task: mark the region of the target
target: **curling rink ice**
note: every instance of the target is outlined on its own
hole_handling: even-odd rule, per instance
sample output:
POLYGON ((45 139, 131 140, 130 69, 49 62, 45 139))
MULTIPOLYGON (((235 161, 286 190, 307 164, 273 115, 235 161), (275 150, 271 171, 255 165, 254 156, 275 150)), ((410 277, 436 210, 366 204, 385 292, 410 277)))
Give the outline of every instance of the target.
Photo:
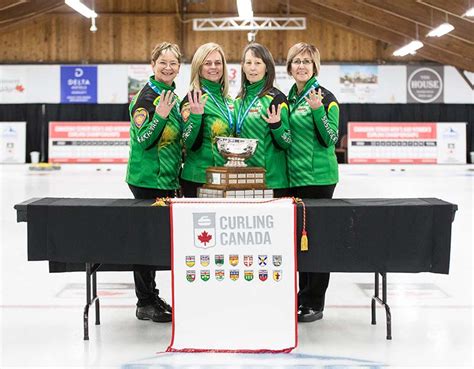
MULTIPOLYGON (((385 316, 383 308, 377 307, 377 325, 371 325, 370 299, 373 292, 373 274, 332 273, 327 295, 324 319, 313 323, 299 323, 299 346, 290 354, 197 354, 163 353, 170 341, 171 325, 136 320, 135 315, 135 300, 132 272, 104 272, 98 274, 98 285, 101 302, 101 326, 95 326, 92 313, 90 319, 90 341, 83 341, 82 316, 85 299, 85 273, 48 274, 48 262, 27 262, 27 223, 16 223, 15 204, 34 197, 133 198, 124 180, 126 169, 125 165, 63 165, 59 171, 45 172, 30 171, 27 165, 0 165, 1 221, 0 368, 125 368, 129 369, 270 368, 280 369, 293 368, 473 368, 473 210, 474 206, 473 193, 474 165, 402 166, 375 165, 371 166, 340 165, 340 182, 336 189, 334 198, 375 198, 434 197, 457 204, 458 208, 452 228, 450 274, 388 274, 388 300, 392 315, 392 341, 385 340, 385 316)), ((157 284, 166 300, 171 301, 170 271, 157 272, 157 284)), ((231 333, 233 321, 230 315, 227 328, 231 333)))

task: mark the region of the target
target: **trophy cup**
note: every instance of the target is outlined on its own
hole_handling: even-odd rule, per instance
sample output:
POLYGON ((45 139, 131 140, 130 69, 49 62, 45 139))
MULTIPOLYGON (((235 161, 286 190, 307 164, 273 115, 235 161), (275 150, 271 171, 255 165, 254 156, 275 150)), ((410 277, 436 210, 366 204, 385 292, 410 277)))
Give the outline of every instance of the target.
POLYGON ((220 153, 227 161, 223 167, 211 167, 206 170, 206 183, 202 187, 198 189, 198 197, 219 197, 252 198, 273 197, 273 191, 265 188, 265 169, 258 167, 250 167, 244 162, 254 154, 258 144, 258 139, 253 139, 230 137, 216 137, 217 147, 220 153))

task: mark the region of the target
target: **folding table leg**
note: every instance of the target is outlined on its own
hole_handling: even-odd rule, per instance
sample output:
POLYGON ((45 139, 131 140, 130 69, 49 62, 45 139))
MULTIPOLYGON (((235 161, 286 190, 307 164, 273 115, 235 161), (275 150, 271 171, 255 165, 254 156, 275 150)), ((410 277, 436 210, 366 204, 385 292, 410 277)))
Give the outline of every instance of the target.
POLYGON ((376 303, 380 304, 385 308, 386 316, 386 329, 387 333, 386 340, 392 340, 391 329, 391 313, 389 305, 387 303, 387 280, 386 273, 379 273, 375 273, 375 279, 374 286, 375 290, 371 302, 371 308, 372 320, 371 324, 376 325, 376 303), (379 274, 382 276, 382 299, 380 299, 379 294, 379 274))
POLYGON ((84 340, 89 340, 89 309, 92 304, 95 303, 96 317, 96 325, 100 325, 100 309, 99 300, 97 294, 97 286, 96 273, 100 266, 100 264, 96 264, 92 265, 92 263, 85 263, 86 271, 86 304, 84 308, 83 318, 84 340), (92 284, 92 289, 90 288, 92 284))

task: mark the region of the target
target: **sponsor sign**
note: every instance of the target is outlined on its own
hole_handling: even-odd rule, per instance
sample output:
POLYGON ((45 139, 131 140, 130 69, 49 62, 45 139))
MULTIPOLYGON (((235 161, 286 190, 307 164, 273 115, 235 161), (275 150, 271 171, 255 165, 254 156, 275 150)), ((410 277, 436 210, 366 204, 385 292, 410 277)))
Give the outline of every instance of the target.
POLYGON ((54 163, 126 163, 128 160, 130 138, 129 133, 130 122, 50 122, 49 127, 49 162, 54 163))
POLYGON ((97 66, 84 66, 80 65, 78 66, 61 66, 61 103, 76 103, 80 104, 91 103, 97 103, 97 66))
POLYGON ((0 163, 25 163, 26 139, 26 122, 0 122, 0 163))
POLYGON ((339 73, 339 92, 338 97, 341 101, 355 103, 364 103, 374 101, 378 88, 379 73, 377 65, 341 65, 339 73))
POLYGON ((353 164, 438 164, 455 163, 462 164, 466 162, 466 123, 407 122, 348 122, 348 163, 353 164))
POLYGON ((444 67, 424 67, 407 66, 407 103, 443 103, 444 77, 444 67))
POLYGON ((246 199, 230 200, 199 199, 191 201, 184 199, 174 199, 171 206, 172 236, 173 336, 168 351, 256 351, 268 350, 272 352, 291 351, 296 345, 296 271, 295 248, 295 211, 291 199, 277 199, 271 203, 246 199), (266 311, 265 319, 274 323, 261 329, 261 310, 266 311), (222 325, 227 321, 233 324, 222 325))

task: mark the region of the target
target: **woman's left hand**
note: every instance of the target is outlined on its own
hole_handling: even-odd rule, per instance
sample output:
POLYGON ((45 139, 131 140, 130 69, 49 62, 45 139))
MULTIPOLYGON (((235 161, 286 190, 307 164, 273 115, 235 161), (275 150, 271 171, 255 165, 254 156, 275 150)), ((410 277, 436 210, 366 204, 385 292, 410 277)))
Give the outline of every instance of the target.
POLYGON ((317 94, 314 89, 310 91, 309 95, 305 97, 305 99, 313 110, 315 110, 322 106, 323 106, 322 100, 323 100, 321 89, 319 88, 317 94))
POLYGON ((273 105, 267 109, 268 118, 267 116, 262 115, 262 118, 269 124, 274 124, 280 122, 281 110, 281 104, 279 104, 277 109, 274 104, 273 105), (271 111, 270 109, 271 107, 271 111))

